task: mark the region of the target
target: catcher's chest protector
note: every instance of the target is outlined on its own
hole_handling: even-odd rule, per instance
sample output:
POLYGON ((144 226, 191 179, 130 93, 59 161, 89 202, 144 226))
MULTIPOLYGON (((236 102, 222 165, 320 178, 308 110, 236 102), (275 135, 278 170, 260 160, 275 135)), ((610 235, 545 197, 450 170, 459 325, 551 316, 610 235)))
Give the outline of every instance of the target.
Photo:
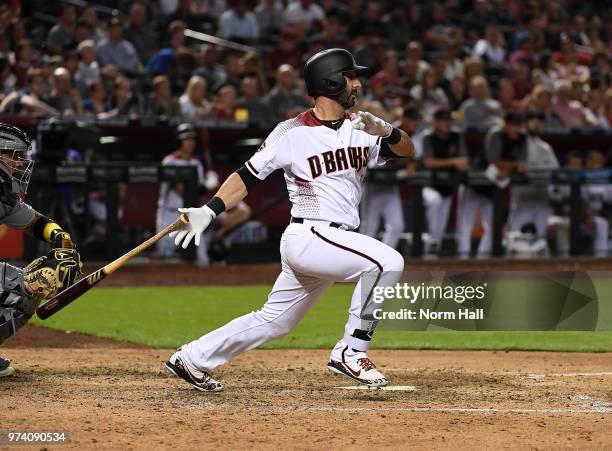
POLYGON ((0 263, 0 343, 12 336, 29 320, 34 313, 36 308, 36 303, 27 293, 23 285, 23 272, 21 269, 6 263, 0 263))

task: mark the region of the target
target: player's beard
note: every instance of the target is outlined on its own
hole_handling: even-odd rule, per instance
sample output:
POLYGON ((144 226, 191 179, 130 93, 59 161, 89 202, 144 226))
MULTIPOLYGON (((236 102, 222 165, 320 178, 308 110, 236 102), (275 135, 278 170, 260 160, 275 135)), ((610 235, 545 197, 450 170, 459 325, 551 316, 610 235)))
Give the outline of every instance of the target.
POLYGON ((346 90, 338 96, 337 101, 346 111, 351 108, 355 105, 357 97, 357 90, 355 89, 351 91, 346 90))

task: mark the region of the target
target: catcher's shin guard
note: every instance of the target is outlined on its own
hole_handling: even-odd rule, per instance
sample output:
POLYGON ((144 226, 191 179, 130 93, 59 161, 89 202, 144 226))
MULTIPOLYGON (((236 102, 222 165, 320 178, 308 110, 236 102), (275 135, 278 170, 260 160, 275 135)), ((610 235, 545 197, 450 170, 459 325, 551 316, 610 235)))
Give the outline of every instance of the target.
POLYGON ((23 284, 23 272, 21 269, 6 263, 0 263, 0 343, 12 336, 22 327, 24 326, 34 313, 37 306, 35 301, 26 291, 23 284))

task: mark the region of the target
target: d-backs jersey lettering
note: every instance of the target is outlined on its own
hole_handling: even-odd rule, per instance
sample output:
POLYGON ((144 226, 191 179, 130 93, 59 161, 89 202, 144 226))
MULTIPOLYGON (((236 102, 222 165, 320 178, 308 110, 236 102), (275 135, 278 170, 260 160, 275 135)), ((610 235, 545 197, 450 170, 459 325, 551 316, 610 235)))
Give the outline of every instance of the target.
POLYGON ((351 119, 355 119, 354 115, 346 114, 343 120, 335 127, 318 119, 313 112, 309 110, 292 119, 280 123, 270 134, 257 152, 247 161, 246 166, 253 175, 262 180, 275 170, 283 168, 292 208, 291 213, 293 217, 325 220, 343 224, 354 229, 359 226, 358 206, 361 198, 363 181, 369 161, 378 161, 381 139, 351 127, 351 119))

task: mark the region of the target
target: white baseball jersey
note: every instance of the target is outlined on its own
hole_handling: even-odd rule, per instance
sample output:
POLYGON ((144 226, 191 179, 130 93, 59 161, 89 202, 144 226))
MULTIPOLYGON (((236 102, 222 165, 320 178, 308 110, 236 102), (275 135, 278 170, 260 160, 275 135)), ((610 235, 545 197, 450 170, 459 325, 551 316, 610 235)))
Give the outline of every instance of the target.
POLYGON ((355 114, 346 114, 336 127, 318 119, 311 109, 292 119, 279 123, 246 165, 254 176, 262 180, 275 170, 283 168, 292 208, 291 213, 293 217, 331 221, 356 229, 359 225, 358 207, 362 193, 362 184, 369 161, 378 160, 381 138, 355 129, 351 126, 351 120, 357 119, 355 114))
MULTIPOLYGON (((174 215, 176 209, 183 207, 183 198, 182 194, 178 193, 166 182, 162 182, 160 185, 160 191, 158 201, 158 207, 161 209, 170 209, 174 215)), ((198 185, 204 186, 204 168, 200 160, 193 158, 186 160, 178 157, 173 153, 166 156, 162 161, 162 166, 197 166, 198 185)))

